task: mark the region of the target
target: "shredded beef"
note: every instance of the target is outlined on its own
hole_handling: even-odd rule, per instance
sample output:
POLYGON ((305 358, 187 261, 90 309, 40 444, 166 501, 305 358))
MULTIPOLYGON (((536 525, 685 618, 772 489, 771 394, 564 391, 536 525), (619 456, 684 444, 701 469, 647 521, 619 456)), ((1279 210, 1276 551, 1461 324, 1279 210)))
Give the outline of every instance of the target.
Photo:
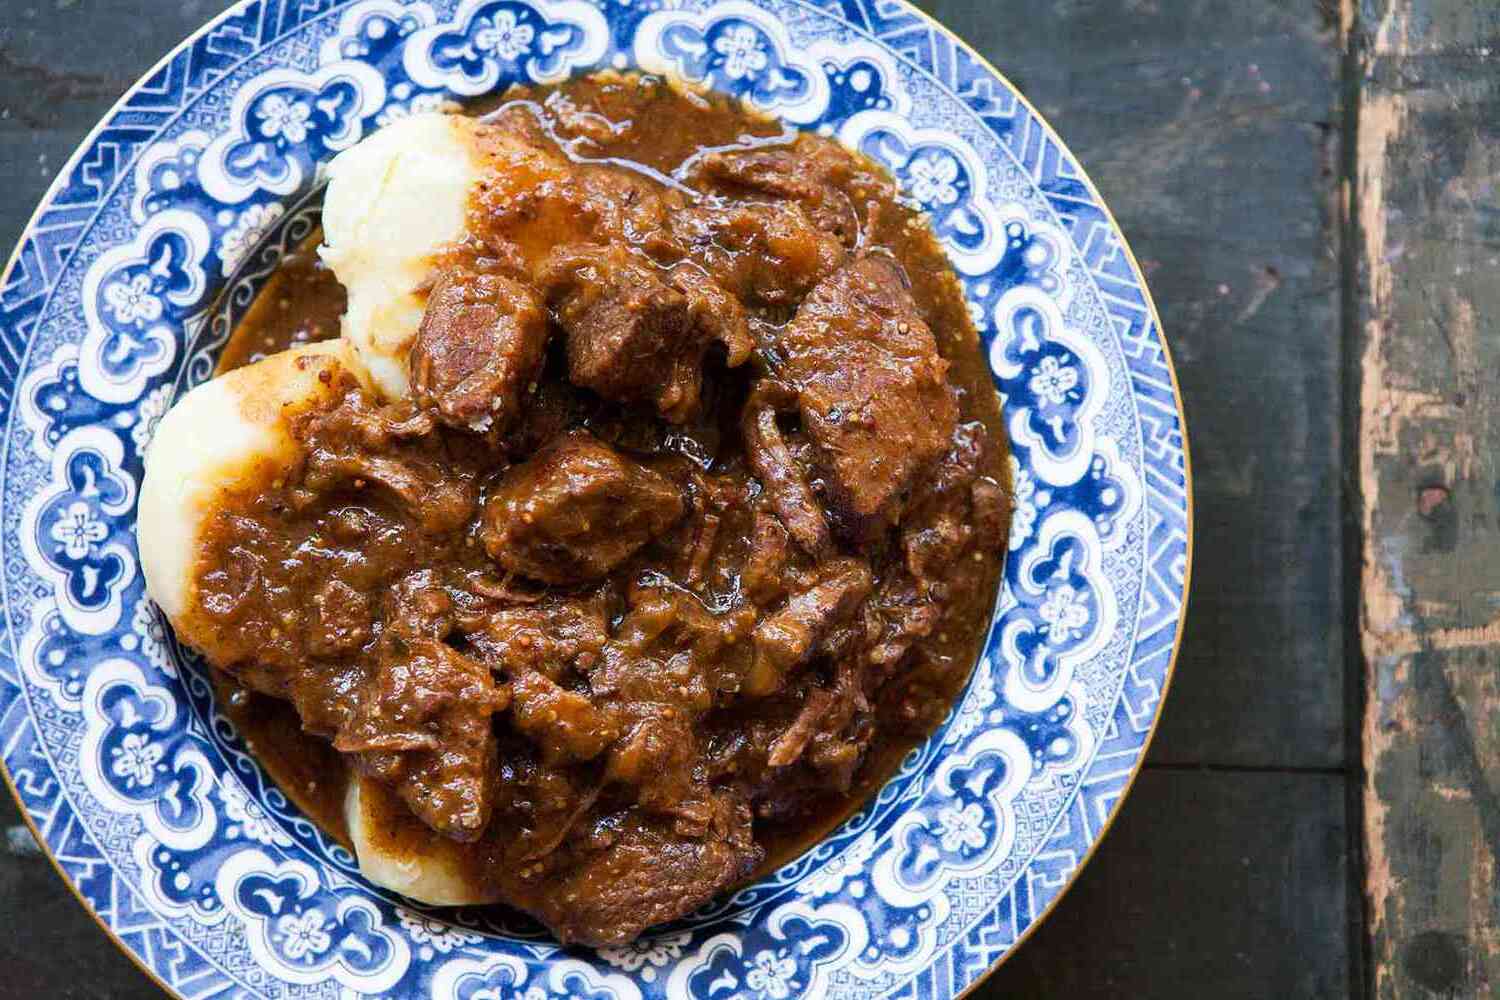
MULTIPOLYGON (((562 942, 615 946, 710 901, 842 814, 946 712, 971 667, 989 615, 1010 516, 998 408, 961 291, 930 232, 877 166, 823 138, 790 136, 729 102, 683 95, 657 80, 625 76, 580 79, 546 92, 511 92, 478 133, 488 172, 471 196, 468 235, 435 257, 424 315, 408 356, 411 399, 382 403, 346 378, 330 403, 290 421, 298 458, 257 487, 224 499, 202 532, 191 635, 241 685, 288 702, 321 751, 389 787, 393 805, 463 847, 475 888, 538 916, 562 942)), ((298 299, 287 312, 307 317, 340 311, 298 299)))

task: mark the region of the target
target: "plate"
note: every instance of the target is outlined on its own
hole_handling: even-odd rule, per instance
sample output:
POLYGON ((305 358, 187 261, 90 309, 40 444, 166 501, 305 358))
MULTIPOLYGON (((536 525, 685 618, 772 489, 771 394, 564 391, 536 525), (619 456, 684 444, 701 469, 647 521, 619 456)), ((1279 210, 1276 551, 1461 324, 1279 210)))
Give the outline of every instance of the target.
POLYGON ((629 998, 959 997, 1045 915, 1106 829, 1144 756, 1180 635, 1190 558, 1191 501, 1184 424, 1168 353, 1143 279, 1111 216, 1071 155, 1011 84, 941 27, 894 0, 722 0, 366 0, 238 5, 195 34, 130 91, 72 156, 24 234, 0 290, 4 653, 0 657, 0 748, 13 790, 55 864, 106 929, 159 983, 178 996, 629 998), (640 68, 733 94, 799 127, 832 136, 884 163, 929 216, 961 279, 1005 407, 1016 498, 1007 565, 987 648, 953 713, 866 807, 814 849, 758 882, 626 948, 561 950, 536 925, 479 911, 418 909, 379 889, 267 779, 214 705, 203 663, 179 647, 144 592, 133 530, 142 451, 173 398, 209 376, 228 335, 278 261, 315 226, 327 159, 385 123, 444 101, 604 68, 640 68))

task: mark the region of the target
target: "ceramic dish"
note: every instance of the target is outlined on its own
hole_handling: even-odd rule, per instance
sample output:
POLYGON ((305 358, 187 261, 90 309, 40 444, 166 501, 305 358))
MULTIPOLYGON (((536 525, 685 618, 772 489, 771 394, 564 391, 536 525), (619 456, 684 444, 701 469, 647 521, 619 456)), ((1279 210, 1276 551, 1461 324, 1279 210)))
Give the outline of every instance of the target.
POLYGON ((22 238, 0 292, 0 384, 3 390, 4 654, 0 659, 0 748, 15 794, 62 873, 118 943, 175 996, 504 997, 957 997, 981 978, 1045 915, 1107 827, 1144 754, 1168 678, 1182 621, 1190 554, 1190 493, 1184 428, 1171 365, 1144 282, 1108 212, 1066 149, 1008 82, 940 27, 899 3, 857 0, 821 7, 795 0, 669 4, 623 0, 371 0, 312 4, 254 2, 237 5, 180 46, 113 109, 65 167, 22 238), (267 276, 317 222, 323 164, 372 130, 414 110, 494 92, 515 81, 549 82, 598 67, 639 68, 734 94, 798 127, 830 135, 884 163, 931 218, 965 287, 1005 407, 1016 499, 1007 566, 986 651, 952 714, 867 806, 810 852, 693 916, 617 950, 560 949, 532 924, 489 910, 421 910, 363 881, 350 854, 306 819, 265 776, 216 708, 203 664, 176 644, 143 590, 133 531, 142 452, 171 400, 212 373, 219 349, 267 276))

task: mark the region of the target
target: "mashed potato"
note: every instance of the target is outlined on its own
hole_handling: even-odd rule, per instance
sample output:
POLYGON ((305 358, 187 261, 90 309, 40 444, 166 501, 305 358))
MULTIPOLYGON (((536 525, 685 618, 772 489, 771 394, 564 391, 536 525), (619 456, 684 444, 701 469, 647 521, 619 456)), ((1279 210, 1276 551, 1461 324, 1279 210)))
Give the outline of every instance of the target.
POLYGON ((476 141, 477 122, 459 115, 425 114, 402 119, 368 137, 331 160, 323 219, 325 242, 320 254, 347 290, 348 304, 343 323, 344 335, 361 357, 375 386, 389 399, 404 398, 408 390, 406 356, 425 310, 424 286, 438 252, 464 236, 469 192, 484 173, 485 158, 476 141))
MULTIPOLYGON (((297 459, 289 419, 332 397, 338 380, 321 376, 343 369, 391 400, 407 395, 406 355, 426 307, 422 289, 438 252, 463 237, 470 189, 482 174, 484 159, 475 140, 476 123, 467 117, 432 114, 401 120, 333 159, 324 213, 325 243, 320 253, 349 293, 342 339, 291 349, 216 378, 186 393, 162 419, 147 454, 138 512, 138 540, 147 591, 166 614, 180 638, 215 660, 215 638, 198 618, 194 576, 199 538, 221 503, 231 494, 264 481, 297 459)), ((425 828, 386 788, 352 774, 345 810, 362 871, 375 883, 430 904, 483 903, 462 875, 464 847, 425 828)))
POLYGON ((479 892, 475 880, 466 875, 475 848, 446 838, 419 821, 390 789, 373 780, 351 773, 345 800, 345 818, 362 873, 375 884, 429 905, 469 905, 496 902, 496 897, 479 892))
POLYGON ((137 529, 142 568, 149 594, 167 615, 183 640, 201 649, 206 637, 194 634, 188 611, 195 606, 193 576, 199 534, 224 498, 238 489, 254 486, 296 459, 296 445, 290 434, 290 418, 333 396, 338 380, 321 376, 344 370, 362 378, 363 368, 344 341, 330 341, 290 349, 202 384, 184 395, 162 418, 145 457, 145 474, 140 493, 137 529))

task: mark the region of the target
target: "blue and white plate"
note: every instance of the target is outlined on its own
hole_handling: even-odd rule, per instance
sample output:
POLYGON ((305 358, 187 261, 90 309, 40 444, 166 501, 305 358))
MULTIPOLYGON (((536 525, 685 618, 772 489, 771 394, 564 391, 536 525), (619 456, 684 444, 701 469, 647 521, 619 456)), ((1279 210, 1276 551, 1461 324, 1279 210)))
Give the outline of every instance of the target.
POLYGON ((159 981, 180 997, 623 998, 956 997, 986 974, 1048 910, 1103 833, 1142 759, 1169 675, 1182 618, 1190 552, 1190 496, 1184 428, 1169 358, 1146 288, 1120 233, 1075 161, 1019 93, 953 36, 897 0, 251 0, 215 19, 130 90, 71 158, 26 231, 0 289, 4 644, 0 657, 0 752, 16 795, 59 867, 110 933, 159 981), (1007 567, 986 651, 955 711, 867 807, 810 853, 698 914, 625 948, 561 949, 533 925, 473 912, 418 909, 364 881, 350 855, 310 823, 265 776, 214 704, 203 664, 179 648, 143 590, 133 525, 142 454, 161 415, 186 388, 208 378, 232 328, 283 255, 316 225, 323 164, 382 124, 448 99, 490 94, 516 81, 553 82, 600 67, 639 67, 731 93, 799 127, 830 135, 884 163, 930 216, 963 283, 1004 403, 1017 497, 1007 567))

